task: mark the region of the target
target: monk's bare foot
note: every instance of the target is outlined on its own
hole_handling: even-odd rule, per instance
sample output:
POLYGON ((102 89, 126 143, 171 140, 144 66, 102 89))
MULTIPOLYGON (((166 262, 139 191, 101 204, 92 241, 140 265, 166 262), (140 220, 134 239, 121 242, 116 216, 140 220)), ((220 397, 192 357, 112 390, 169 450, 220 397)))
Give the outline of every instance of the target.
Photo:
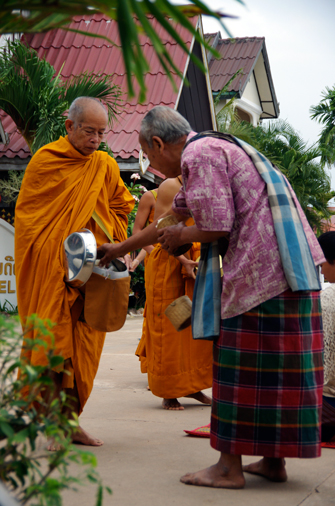
POLYGON ((55 442, 54 439, 50 439, 52 440, 49 440, 46 447, 47 451, 59 451, 63 449, 63 446, 59 443, 55 442))
POLYGON ((184 410, 184 408, 179 402, 176 398, 172 399, 166 399, 164 398, 162 402, 162 407, 167 410, 184 410))
POLYGON ((212 403, 212 399, 206 395, 201 391, 200 391, 193 394, 187 395, 186 397, 195 399, 196 400, 206 405, 211 405, 212 403))
POLYGON ((197 472, 195 473, 188 473, 180 479, 182 483, 199 486, 204 486, 217 488, 240 489, 245 487, 245 480, 242 472, 240 456, 229 456, 229 460, 224 463, 225 459, 220 458, 219 462, 215 465, 197 472))
POLYGON ((92 436, 83 429, 80 426, 73 435, 72 438, 72 442, 76 444, 80 444, 90 446, 100 446, 104 444, 105 443, 101 440, 92 436))
POLYGON ((242 467, 243 471, 248 473, 253 474, 259 475, 271 481, 276 482, 283 482, 287 481, 287 475, 285 467, 285 460, 280 458, 269 458, 265 457, 259 461, 242 467))

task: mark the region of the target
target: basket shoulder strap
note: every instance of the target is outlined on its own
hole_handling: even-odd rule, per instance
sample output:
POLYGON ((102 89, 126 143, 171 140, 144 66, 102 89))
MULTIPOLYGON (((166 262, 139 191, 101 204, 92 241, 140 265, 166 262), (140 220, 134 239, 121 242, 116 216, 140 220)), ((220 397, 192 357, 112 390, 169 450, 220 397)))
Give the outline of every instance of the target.
POLYGON ((94 209, 92 216, 92 217, 94 220, 106 235, 112 244, 114 241, 110 234, 109 233, 103 222, 94 209))

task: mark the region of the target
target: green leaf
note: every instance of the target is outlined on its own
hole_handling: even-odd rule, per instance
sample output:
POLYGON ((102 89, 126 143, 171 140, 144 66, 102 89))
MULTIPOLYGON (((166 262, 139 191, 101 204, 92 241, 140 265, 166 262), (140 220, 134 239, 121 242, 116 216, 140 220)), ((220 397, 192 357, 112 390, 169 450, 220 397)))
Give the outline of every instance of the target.
POLYGON ((14 436, 14 431, 10 425, 6 422, 2 421, 0 423, 0 429, 1 433, 5 435, 6 437, 10 438, 14 436))
POLYGON ((99 485, 97 493, 96 504, 96 506, 102 506, 103 502, 103 486, 101 485, 99 485))
POLYGON ((26 428, 15 434, 11 439, 11 443, 24 443, 25 441, 29 436, 29 430, 30 429, 26 428))
POLYGON ((15 361, 7 370, 6 373, 6 377, 8 376, 19 367, 20 363, 20 361, 19 360, 15 361))
POLYGON ((64 363, 64 358, 62 356, 58 355, 55 355, 50 358, 50 366, 52 369, 64 363))

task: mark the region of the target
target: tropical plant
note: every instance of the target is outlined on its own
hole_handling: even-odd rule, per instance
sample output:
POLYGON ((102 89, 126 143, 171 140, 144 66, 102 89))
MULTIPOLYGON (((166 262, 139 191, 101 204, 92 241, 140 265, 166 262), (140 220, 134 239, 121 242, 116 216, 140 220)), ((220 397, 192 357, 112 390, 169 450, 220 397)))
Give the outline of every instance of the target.
POLYGON ((0 301, 0 314, 2 313, 6 315, 16 315, 18 314, 18 310, 17 306, 15 306, 10 302, 9 302, 6 298, 2 304, 0 301))
POLYGON ((331 190, 330 178, 320 160, 322 153, 318 145, 309 146, 292 127, 286 121, 278 120, 267 123, 267 127, 262 125, 255 127, 246 122, 232 121, 228 129, 229 133, 249 143, 262 153, 284 173, 292 186, 311 226, 318 234, 323 230, 325 220, 329 220, 333 213, 328 206, 330 201, 335 195, 335 191, 331 190))
POLYGON ((33 153, 42 146, 57 139, 65 133, 64 114, 73 100, 80 96, 87 96, 96 98, 103 101, 107 107, 109 122, 113 120, 119 112, 121 104, 121 91, 119 87, 112 84, 112 76, 96 76, 87 73, 64 82, 59 74, 55 77, 55 70, 51 64, 39 57, 36 51, 19 42, 10 42, 0 51, 0 108, 11 117, 33 153))
MULTIPOLYGON (((14 317, 9 318, 0 314, 0 343, 1 351, 0 376, 0 479, 22 505, 33 502, 34 506, 62 506, 61 492, 65 489, 75 489, 79 485, 89 482, 97 485, 97 497, 96 506, 101 506, 104 487, 95 469, 97 463, 94 454, 77 449, 71 445, 71 435, 78 425, 77 420, 68 420, 64 413, 64 407, 68 402, 64 391, 60 400, 52 395, 53 384, 49 371, 63 362, 63 358, 55 354, 51 348, 47 353, 47 366, 36 366, 26 363, 20 356, 22 336, 18 331, 19 321, 14 317), (52 438, 57 448, 56 451, 47 451, 41 442, 41 437, 48 439, 52 438), (79 473, 74 474, 71 464, 79 465, 79 473), (17 368, 22 372, 17 378, 17 368), (50 395, 44 395, 47 388, 50 395)), ((52 324, 48 321, 42 321, 34 314, 27 322, 27 331, 33 327, 38 331, 39 339, 27 342, 27 348, 46 347, 45 336, 52 337, 52 324)))
POLYGON ((227 101, 223 106, 216 114, 217 125, 219 131, 224 132, 228 130, 230 123, 238 121, 238 116, 235 109, 236 94, 233 94, 233 96, 227 93, 230 85, 235 79, 238 75, 243 74, 243 69, 241 68, 232 76, 226 84, 217 95, 215 98, 214 103, 215 109, 219 104, 221 99, 224 98, 228 95, 227 101))
POLYGON ((144 271, 144 265, 139 264, 134 272, 130 272, 131 278, 131 288, 133 296, 129 301, 129 308, 135 308, 135 310, 139 309, 144 307, 146 299, 144 271))
POLYGON ((321 161, 330 165, 335 163, 335 84, 332 88, 326 87, 326 91, 322 91, 322 98, 319 104, 311 107, 310 111, 311 113, 311 118, 323 125, 319 138, 320 148, 322 152, 321 161))
POLYGON ((142 177, 137 173, 133 173, 131 177, 133 180, 129 186, 126 182, 125 185, 126 187, 134 198, 135 202, 134 208, 128 216, 128 228, 127 233, 129 238, 132 235, 135 219, 138 207, 139 201, 142 195, 147 191, 146 187, 136 182, 136 181, 142 177))
MULTIPOLYGON (((221 23, 223 29, 231 36, 221 19, 231 16, 219 12, 215 12, 204 4, 201 0, 189 0, 187 5, 175 5, 169 0, 58 0, 55 4, 54 0, 1 0, 0 23, 0 34, 38 32, 51 30, 57 28, 70 29, 66 27, 71 23, 72 17, 78 15, 91 15, 95 13, 101 13, 109 17, 118 23, 122 54, 127 75, 128 89, 130 97, 134 95, 132 74, 140 85, 139 98, 140 102, 144 100, 146 90, 143 76, 149 71, 149 64, 144 56, 138 35, 144 33, 152 40, 155 52, 168 77, 173 83, 172 70, 182 77, 181 72, 174 63, 165 45, 161 40, 158 31, 154 30, 148 19, 148 15, 153 16, 179 46, 188 54, 189 50, 180 37, 177 29, 173 28, 170 19, 185 27, 198 41, 214 54, 218 55, 202 38, 197 30, 189 21, 188 17, 200 14, 204 14, 218 19, 221 23)), ((191 53, 190 58, 204 71, 204 65, 191 53)), ((92 37, 92 32, 79 32, 92 37)), ((235 0, 242 4, 243 0, 235 0)), ((115 43, 107 39, 111 44, 115 43)))
MULTIPOLYGON (((139 308, 144 307, 145 301, 145 291, 144 272, 144 268, 140 263, 134 272, 130 272, 131 280, 130 286, 135 299, 133 300, 130 299, 129 304, 130 307, 135 307, 135 310, 139 308)), ((135 200, 135 205, 132 211, 128 216, 128 228, 127 233, 129 238, 133 232, 133 228, 135 220, 139 202, 141 197, 147 190, 144 186, 136 181, 142 178, 138 173, 134 173, 130 178, 134 180, 128 186, 125 182, 125 185, 134 198, 135 200)))
POLYGON ((1 195, 8 203, 15 202, 17 200, 21 186, 24 174, 25 171, 8 170, 8 179, 0 179, 0 187, 1 195))

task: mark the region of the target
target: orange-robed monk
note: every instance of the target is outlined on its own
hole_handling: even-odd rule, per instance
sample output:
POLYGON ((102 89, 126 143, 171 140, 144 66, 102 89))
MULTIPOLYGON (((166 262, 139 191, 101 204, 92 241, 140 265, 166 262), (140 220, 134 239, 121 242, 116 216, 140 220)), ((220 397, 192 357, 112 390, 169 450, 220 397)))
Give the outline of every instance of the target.
MULTIPOLYGON (((176 257, 171 256, 157 244, 149 256, 146 266, 145 278, 146 288, 146 304, 142 338, 136 351, 140 359, 142 372, 147 372, 149 387, 153 394, 163 399, 162 405, 165 410, 184 410, 177 398, 184 397, 193 398, 207 405, 211 405, 211 399, 203 393, 202 389, 212 387, 212 343, 208 341, 193 340, 191 326, 178 332, 164 313, 165 309, 176 299, 183 295, 188 295, 192 300, 195 278, 194 269, 197 265, 197 260, 200 255, 200 243, 195 242, 187 254, 176 257)), ((155 208, 154 219, 159 218, 170 209, 175 195, 179 192, 182 184, 181 176, 167 179, 160 185, 155 208)), ((192 218, 185 224, 190 225, 194 223, 192 218)))
MULTIPOLYGON (((81 305, 81 292, 67 285, 64 280, 65 271, 63 265, 63 243, 67 236, 83 228, 88 228, 94 233, 98 246, 110 241, 92 217, 94 210, 102 221, 110 236, 117 242, 125 241, 127 234, 128 215, 134 206, 134 200, 122 181, 117 163, 105 152, 97 151, 108 123, 108 117, 105 108, 98 100, 82 96, 72 103, 65 124, 68 136, 41 148, 32 158, 26 170, 16 207, 15 222, 15 251, 18 309, 23 326, 27 316, 36 313, 41 319, 49 319, 57 324, 53 329, 56 350, 65 360, 64 367, 71 375, 55 372, 53 376, 57 387, 64 390, 76 399, 74 410, 80 415, 92 389, 105 338, 105 333, 94 330, 80 317, 81 305)), ((72 440, 85 444, 99 446, 104 443, 79 428, 72 440)), ((31 364, 46 364, 45 352, 41 349, 32 352, 22 351, 31 364)), ((32 331, 27 337, 35 338, 32 331)))

